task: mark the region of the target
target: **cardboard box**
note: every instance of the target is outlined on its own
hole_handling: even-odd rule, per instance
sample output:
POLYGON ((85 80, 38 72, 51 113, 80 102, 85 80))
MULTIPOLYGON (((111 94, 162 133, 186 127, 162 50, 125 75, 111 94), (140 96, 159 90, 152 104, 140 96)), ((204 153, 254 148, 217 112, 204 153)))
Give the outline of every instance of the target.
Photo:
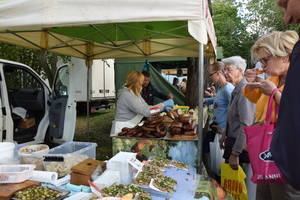
POLYGON ((35 124, 35 118, 24 118, 26 119, 22 119, 19 123, 17 127, 23 129, 27 129, 33 127, 35 124))
POLYGON ((99 164, 103 172, 106 168, 106 164, 104 162, 92 159, 87 159, 71 168, 73 169, 70 170, 72 171, 71 176, 71 184, 80 185, 85 185, 89 186, 88 182, 91 178, 92 173, 94 172, 98 165, 99 167, 99 164))

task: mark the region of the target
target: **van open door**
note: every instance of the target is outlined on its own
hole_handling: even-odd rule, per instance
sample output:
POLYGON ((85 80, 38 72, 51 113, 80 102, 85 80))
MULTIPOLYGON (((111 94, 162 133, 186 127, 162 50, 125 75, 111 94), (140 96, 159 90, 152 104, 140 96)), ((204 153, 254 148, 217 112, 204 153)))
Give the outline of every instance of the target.
POLYGON ((73 86, 70 84, 69 75, 71 69, 68 65, 63 65, 65 66, 60 67, 56 73, 54 81, 50 103, 49 118, 50 123, 49 126, 49 131, 48 133, 53 142, 57 143, 61 143, 73 140, 75 132, 76 114, 76 101, 71 91, 73 86))

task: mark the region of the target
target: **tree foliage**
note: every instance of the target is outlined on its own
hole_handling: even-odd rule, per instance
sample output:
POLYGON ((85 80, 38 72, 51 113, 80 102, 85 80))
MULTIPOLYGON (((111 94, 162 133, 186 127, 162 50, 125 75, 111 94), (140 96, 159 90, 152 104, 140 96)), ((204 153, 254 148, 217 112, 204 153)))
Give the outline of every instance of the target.
POLYGON ((276 0, 220 0, 212 2, 213 14, 213 19, 218 40, 218 46, 222 46, 224 57, 239 55, 248 60, 248 67, 250 64, 250 49, 254 42, 261 36, 272 31, 294 30, 300 32, 300 25, 288 25, 284 24, 284 14, 283 9, 278 6, 276 0))
POLYGON ((224 57, 234 56, 235 55, 239 55, 244 58, 248 60, 250 58, 249 54, 249 50, 255 38, 255 35, 249 34, 246 29, 248 24, 238 15, 238 7, 234 5, 232 1, 222 1, 218 2, 212 2, 213 14, 213 20, 215 27, 216 33, 218 40, 218 46, 223 46, 223 53, 224 57))
POLYGON ((21 47, 4 43, 0 43, 0 58, 18 62, 25 64, 29 66, 45 79, 48 79, 50 85, 52 84, 57 67, 57 61, 59 57, 60 57, 65 61, 69 60, 69 57, 66 56, 59 56, 55 54, 51 53, 47 53, 46 51, 42 50, 35 50, 21 47))
POLYGON ((298 32, 299 34, 300 29, 300 25, 288 25, 284 23, 284 12, 282 8, 281 8, 277 5, 277 1, 273 0, 252 0, 247 2, 246 7, 248 11, 247 13, 243 15, 246 21, 247 20, 252 29, 252 31, 258 33, 259 36, 275 30, 279 31, 290 30, 294 30, 298 32))

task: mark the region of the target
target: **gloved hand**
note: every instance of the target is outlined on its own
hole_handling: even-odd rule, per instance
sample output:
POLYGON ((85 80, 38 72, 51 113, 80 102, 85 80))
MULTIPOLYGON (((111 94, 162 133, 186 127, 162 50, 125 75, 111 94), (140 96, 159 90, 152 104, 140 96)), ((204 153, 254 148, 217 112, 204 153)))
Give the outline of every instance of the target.
POLYGON ((163 108, 165 109, 162 111, 168 112, 172 110, 174 108, 172 107, 167 106, 163 108))
POLYGON ((174 103, 173 99, 169 99, 165 101, 162 103, 166 106, 164 107, 169 107, 173 108, 174 104, 174 103))

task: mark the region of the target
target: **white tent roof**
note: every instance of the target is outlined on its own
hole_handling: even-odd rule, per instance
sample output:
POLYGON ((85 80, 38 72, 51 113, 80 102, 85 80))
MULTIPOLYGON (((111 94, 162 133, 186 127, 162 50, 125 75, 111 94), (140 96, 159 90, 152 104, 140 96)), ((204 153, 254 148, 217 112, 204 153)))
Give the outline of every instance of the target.
MULTIPOLYGON (((53 52, 79 57, 93 56, 93 58, 120 57, 148 57, 187 56, 196 56, 197 47, 195 40, 206 45, 208 41, 208 37, 215 37, 214 33, 209 32, 211 29, 211 22, 208 23, 207 14, 207 2, 203 0, 149 0, 145 1, 141 0, 2 0, 0 3, 0 41, 19 45, 32 48, 45 48, 53 52), (126 28, 130 29, 128 24, 134 22, 145 22, 144 27, 135 31, 144 31, 151 37, 147 38, 136 38, 130 36, 122 40, 118 39, 121 30, 126 28), (84 28, 90 31, 91 27, 101 38, 107 37, 106 41, 98 42, 94 35, 92 40, 88 37, 79 37, 76 33, 79 28, 81 32, 85 32, 84 28), (156 27, 156 22, 163 22, 166 24, 172 22, 184 22, 181 26, 168 27, 162 31, 152 30, 151 26, 156 27), (113 27, 114 23, 116 28, 113 32, 114 36, 112 37, 97 25, 109 24, 113 27), (182 29, 185 27, 192 38, 185 35, 172 34, 178 30, 182 29), (155 38, 153 34, 163 34, 162 37, 155 38), (68 27, 74 29, 59 29, 58 27, 68 27)), ((131 26, 131 31, 123 34, 130 34, 135 30, 131 26)), ((87 32, 88 36, 92 32, 87 32)))

